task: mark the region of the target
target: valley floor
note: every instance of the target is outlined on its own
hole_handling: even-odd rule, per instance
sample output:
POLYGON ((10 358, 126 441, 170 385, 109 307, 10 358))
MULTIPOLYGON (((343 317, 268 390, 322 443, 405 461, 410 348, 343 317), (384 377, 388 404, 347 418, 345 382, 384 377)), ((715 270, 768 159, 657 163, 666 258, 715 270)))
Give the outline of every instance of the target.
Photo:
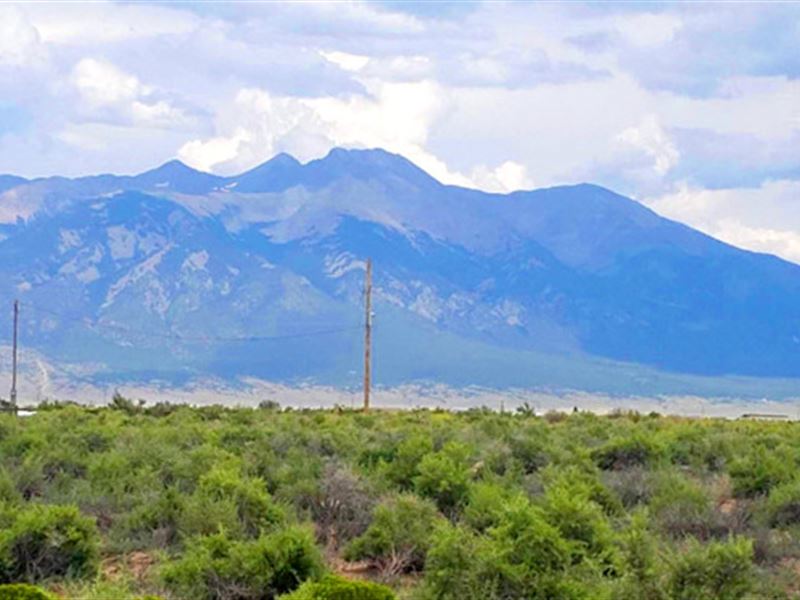
POLYGON ((375 410, 367 414, 347 409, 283 409, 268 401, 256 408, 192 407, 161 403, 147 406, 117 395, 106 407, 44 404, 31 416, 0 415, 0 584, 30 583, 56 597, 95 600, 146 598, 230 600, 267 598, 322 599, 602 599, 791 598, 800 594, 800 431, 796 423, 676 417, 619 411, 603 416, 587 412, 538 414, 524 403, 515 411, 375 410))

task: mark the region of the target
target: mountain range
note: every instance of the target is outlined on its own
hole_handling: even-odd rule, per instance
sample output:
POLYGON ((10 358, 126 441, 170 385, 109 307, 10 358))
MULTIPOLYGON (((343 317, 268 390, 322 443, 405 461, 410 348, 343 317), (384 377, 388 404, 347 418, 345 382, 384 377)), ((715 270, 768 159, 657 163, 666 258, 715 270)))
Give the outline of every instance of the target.
MULTIPOLYGON (((658 394, 762 395, 765 389, 792 396, 800 386, 800 267, 772 256, 741 250, 657 214, 638 202, 589 183, 499 195, 442 184, 405 158, 382 150, 337 150, 304 164, 284 153, 243 174, 222 178, 173 161, 136 176, 51 177, 29 180, 9 175, 0 176, 0 306, 21 300, 20 343, 89 381, 163 381, 178 385, 206 376, 235 382, 250 377, 286 382, 356 386, 361 378, 364 264, 368 257, 374 261, 375 380, 384 385, 423 381, 459 386, 522 387, 658 394)), ((2 326, 0 343, 9 343, 10 327, 2 326)))

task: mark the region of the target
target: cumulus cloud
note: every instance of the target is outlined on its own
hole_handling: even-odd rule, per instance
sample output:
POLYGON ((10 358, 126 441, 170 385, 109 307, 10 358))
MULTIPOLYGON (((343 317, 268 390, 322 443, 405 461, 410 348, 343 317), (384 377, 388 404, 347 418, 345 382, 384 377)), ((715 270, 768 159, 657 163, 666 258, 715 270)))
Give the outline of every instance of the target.
POLYGON ((510 161, 506 161, 492 170, 484 165, 475 168, 472 172, 470 178, 476 187, 489 191, 498 192, 507 192, 534 188, 533 182, 529 176, 526 167, 518 162, 510 161))
POLYGON ((177 126, 187 119, 182 111, 170 105, 166 100, 158 99, 153 88, 144 84, 135 76, 123 71, 110 62, 92 58, 84 58, 77 63, 72 71, 71 82, 90 109, 107 109, 119 116, 129 119, 135 124, 150 125, 177 126))
MULTIPOLYGON (((32 175, 88 173, 146 167, 177 155, 195 166, 225 173, 246 169, 284 150, 305 160, 325 154, 331 146, 380 147, 403 154, 445 182, 503 190, 591 180, 636 197, 659 198, 675 194, 682 180, 689 190, 758 188, 767 179, 800 179, 800 158, 794 150, 800 138, 800 55, 796 51, 797 6, 651 5, 560 3, 484 3, 430 13, 411 5, 344 3, 183 4, 101 3, 0 5, 0 69, 5 77, 0 77, 0 119, 19 121, 0 135, 0 170, 32 175)), ((736 218, 757 229, 782 231, 780 223, 757 223, 751 215, 736 218)))
POLYGON ((652 158, 655 173, 662 176, 675 166, 680 158, 680 154, 672 141, 661 126, 654 115, 648 115, 638 125, 627 128, 618 134, 617 139, 636 148, 652 158))
POLYGON ((325 51, 323 50, 319 53, 327 60, 347 71, 357 72, 362 70, 369 62, 369 57, 338 51, 325 51))
POLYGON ((775 254, 789 260, 800 263, 800 180, 767 181, 755 188, 734 188, 713 190, 696 188, 683 184, 670 193, 658 197, 647 199, 645 203, 662 215, 688 224, 706 233, 731 244, 755 251, 775 254))
POLYGON ((190 165, 203 170, 214 170, 224 173, 237 173, 254 166, 280 152, 288 152, 303 160, 317 157, 332 145, 326 134, 326 127, 315 112, 303 99, 288 97, 277 97, 264 90, 253 88, 239 90, 231 106, 226 104, 217 116, 216 134, 206 139, 193 139, 184 144, 178 151, 178 156, 190 165))
POLYGON ((372 95, 351 95, 343 98, 329 97, 278 97, 265 90, 248 88, 238 92, 232 106, 223 108, 217 116, 217 134, 205 140, 199 139, 191 140, 180 149, 179 156, 197 167, 236 171, 251 167, 281 151, 286 151, 303 160, 319 157, 333 146, 380 147, 403 154, 421 163, 439 176, 448 176, 423 148, 429 128, 442 106, 444 94, 431 82, 407 83, 392 83, 374 82, 372 95))
POLYGON ((239 91, 232 107, 227 107, 218 117, 217 134, 205 139, 194 139, 183 145, 178 152, 180 159, 199 169, 227 173, 237 173, 257 165, 279 152, 288 152, 303 161, 322 156, 333 147, 381 148, 403 155, 443 182, 495 191, 508 191, 531 186, 525 166, 513 161, 506 161, 494 168, 479 164, 468 175, 450 169, 446 163, 425 148, 429 130, 441 112, 446 109, 447 100, 445 92, 436 84, 428 81, 409 83, 366 81, 373 94, 350 95, 344 98, 317 98, 277 97, 262 89, 244 89, 239 91))
POLYGON ((42 63, 46 60, 47 52, 41 41, 39 31, 27 18, 23 12, 13 5, 0 6, 0 65, 5 65, 21 67, 26 66, 34 66, 42 63))

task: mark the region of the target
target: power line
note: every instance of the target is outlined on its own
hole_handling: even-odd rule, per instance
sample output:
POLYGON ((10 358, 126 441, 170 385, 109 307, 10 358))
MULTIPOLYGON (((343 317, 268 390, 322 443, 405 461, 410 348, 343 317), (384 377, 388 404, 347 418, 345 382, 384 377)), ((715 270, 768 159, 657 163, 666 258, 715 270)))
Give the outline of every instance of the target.
POLYGON ((57 317, 61 319, 77 323, 94 330, 102 329, 157 339, 190 342, 247 343, 282 340, 329 335, 361 329, 361 325, 357 325, 268 336, 189 336, 172 333, 163 333, 133 329, 113 323, 103 323, 86 318, 62 313, 26 302, 25 305, 37 311, 57 317))

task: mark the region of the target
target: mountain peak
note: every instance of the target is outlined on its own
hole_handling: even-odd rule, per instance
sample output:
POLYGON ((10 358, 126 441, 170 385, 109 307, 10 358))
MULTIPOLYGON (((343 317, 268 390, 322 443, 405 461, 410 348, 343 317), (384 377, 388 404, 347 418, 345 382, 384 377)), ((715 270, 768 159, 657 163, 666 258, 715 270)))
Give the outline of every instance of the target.
POLYGON ((298 182, 302 165, 298 160, 289 154, 281 152, 267 161, 239 175, 229 179, 230 183, 235 183, 235 190, 239 192, 278 192, 293 186, 298 182))
POLYGON ((297 165, 301 164, 295 157, 285 152, 280 152, 271 159, 263 164, 297 165))
POLYGON ((410 161, 401 155, 387 151, 381 148, 368 148, 364 149, 352 148, 335 147, 330 150, 326 156, 313 162, 318 162, 323 161, 338 164, 348 164, 352 165, 357 164, 368 164, 385 167, 412 166, 418 168, 410 161))
POLYGON ((195 169, 189 166, 178 159, 172 159, 155 168, 144 172, 136 176, 139 177, 143 177, 156 175, 167 176, 190 174, 206 174, 201 171, 195 169))
POLYGON ((316 183, 326 183, 343 175, 348 175, 357 179, 376 179, 383 180, 389 177, 399 178, 418 187, 439 186, 439 182, 422 169, 403 156, 379 148, 363 149, 350 149, 335 147, 324 157, 310 162, 306 166, 316 183))
POLYGON ((313 188, 323 187, 336 180, 346 177, 362 180, 377 180, 398 179, 417 187, 439 186, 438 182, 424 171, 403 156, 380 149, 350 149, 334 147, 322 158, 303 164, 291 155, 284 153, 278 154, 266 162, 244 173, 227 179, 228 186, 238 192, 249 193, 270 193, 283 191, 297 185, 313 188))
POLYGON ((137 185, 148 188, 164 188, 171 191, 191 194, 206 193, 221 184, 225 180, 215 175, 194 169, 177 159, 173 159, 156 168, 140 174, 132 178, 137 185))

